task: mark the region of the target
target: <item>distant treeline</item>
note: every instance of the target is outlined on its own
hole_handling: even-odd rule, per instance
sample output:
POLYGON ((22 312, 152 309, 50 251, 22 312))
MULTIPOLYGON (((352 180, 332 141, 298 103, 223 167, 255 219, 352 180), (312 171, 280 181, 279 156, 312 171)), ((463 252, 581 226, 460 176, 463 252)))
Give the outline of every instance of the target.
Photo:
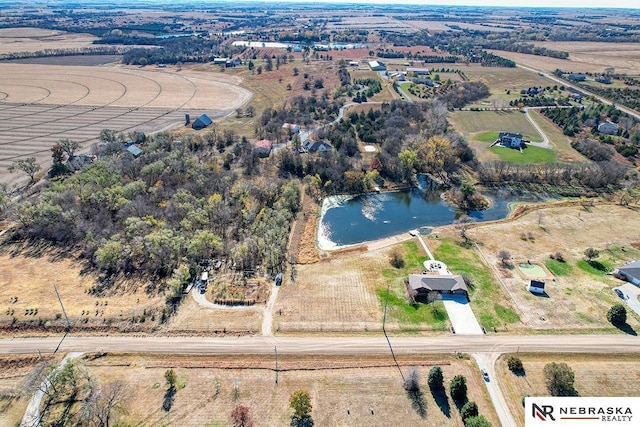
POLYGON ((15 52, 0 54, 0 60, 8 60, 32 58, 47 57, 97 55, 120 55, 126 52, 127 48, 115 46, 102 46, 98 47, 69 48, 51 49, 47 49, 30 52, 26 51, 22 52, 15 52))

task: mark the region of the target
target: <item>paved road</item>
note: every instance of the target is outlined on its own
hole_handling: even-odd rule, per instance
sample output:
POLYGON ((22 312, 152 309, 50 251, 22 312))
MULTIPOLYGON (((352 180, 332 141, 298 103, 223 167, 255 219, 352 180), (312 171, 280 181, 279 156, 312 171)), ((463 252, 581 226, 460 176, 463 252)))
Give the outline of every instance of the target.
MULTIPOLYGON (((59 346, 59 352, 93 352, 98 351, 121 352, 190 354, 271 354, 276 344, 279 353, 288 354, 389 354, 389 347, 384 337, 324 337, 320 336, 306 337, 266 337, 258 336, 226 337, 106 336, 78 337, 68 336, 60 343, 60 337, 34 338, 10 338, 0 339, 0 354, 34 354, 39 350, 43 353, 52 353, 59 346)), ((451 353, 458 351, 472 353, 500 353, 521 351, 528 352, 626 353, 633 352, 640 353, 640 337, 625 335, 542 335, 506 336, 492 334, 479 336, 397 337, 389 337, 396 354, 451 353)))
POLYGON ((526 117, 529 121, 543 138, 543 142, 531 142, 528 144, 535 146, 548 149, 552 148, 549 142, 549 139, 541 128, 532 118, 529 110, 532 108, 525 108, 525 113, 526 117))
POLYGON ((636 111, 620 105, 587 90, 581 87, 573 85, 565 80, 559 78, 552 74, 546 73, 536 69, 519 64, 517 64, 517 68, 518 67, 532 71, 537 73, 542 76, 561 84, 576 91, 586 94, 590 96, 594 96, 602 102, 608 105, 615 105, 617 109, 618 109, 640 120, 640 113, 636 111))
POLYGON ((488 391, 499 419, 502 427, 516 427, 517 425, 513 418, 503 394, 496 379, 495 370, 495 363, 500 354, 498 353, 474 353, 473 356, 480 370, 481 369, 486 369, 489 375, 489 380, 485 382, 488 391))
MULTIPOLYGON (((46 391, 47 391, 51 385, 48 376, 41 384, 32 397, 28 405, 19 427, 39 427, 41 424, 41 418, 40 407, 46 391)), ((77 352, 75 353, 68 353, 55 370, 50 375, 62 369, 67 362, 71 359, 80 357, 82 353, 77 352)))

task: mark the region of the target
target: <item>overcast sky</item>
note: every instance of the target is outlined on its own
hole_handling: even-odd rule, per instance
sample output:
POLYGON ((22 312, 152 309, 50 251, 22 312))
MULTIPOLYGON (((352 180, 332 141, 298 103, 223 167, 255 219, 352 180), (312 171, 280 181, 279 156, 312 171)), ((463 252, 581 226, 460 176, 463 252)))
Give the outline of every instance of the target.
MULTIPOLYGON (((437 5, 474 6, 501 6, 531 8, 548 7, 567 7, 590 8, 631 8, 636 9, 640 8, 640 0, 619 0, 615 1, 609 0, 506 0, 401 0, 397 1, 391 0, 288 0, 278 0, 284 2, 345 3, 366 3, 387 4, 391 5, 396 4, 437 5)), ((267 1, 271 3, 276 3, 276 1, 267 1)))

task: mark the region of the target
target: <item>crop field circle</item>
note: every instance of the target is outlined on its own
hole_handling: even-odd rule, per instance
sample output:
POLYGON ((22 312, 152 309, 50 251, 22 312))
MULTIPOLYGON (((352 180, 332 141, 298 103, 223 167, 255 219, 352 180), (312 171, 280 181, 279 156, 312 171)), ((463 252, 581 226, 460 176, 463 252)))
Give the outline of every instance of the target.
POLYGON ((0 62, 0 182, 16 183, 24 181, 24 176, 8 174, 7 168, 17 160, 33 156, 45 170, 51 163, 51 147, 64 137, 80 142, 84 153, 95 142, 102 129, 111 129, 124 133, 139 131, 149 134, 184 124, 185 113, 194 116, 205 113, 215 120, 230 114, 250 100, 253 93, 241 87, 239 78, 210 71, 159 69, 152 67, 139 68, 116 65, 88 66, 71 66, 0 62))

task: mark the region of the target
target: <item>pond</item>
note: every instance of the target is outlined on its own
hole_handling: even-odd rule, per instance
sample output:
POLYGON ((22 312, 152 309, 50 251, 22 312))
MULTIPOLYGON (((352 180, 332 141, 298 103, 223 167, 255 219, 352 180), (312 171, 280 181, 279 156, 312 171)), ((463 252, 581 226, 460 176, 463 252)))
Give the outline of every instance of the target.
MULTIPOLYGON (((422 187, 399 191, 366 194, 355 196, 331 196, 323 201, 322 212, 318 234, 318 244, 321 249, 328 250, 375 240, 403 233, 413 229, 422 229, 423 233, 429 232, 428 227, 448 225, 453 223, 464 214, 446 202, 441 197, 442 191, 422 187)), ((491 199, 491 208, 481 211, 473 211, 466 213, 475 221, 491 221, 507 217, 510 211, 510 205, 516 202, 537 202, 547 200, 554 196, 515 192, 510 190, 499 190, 482 194, 491 199)))

